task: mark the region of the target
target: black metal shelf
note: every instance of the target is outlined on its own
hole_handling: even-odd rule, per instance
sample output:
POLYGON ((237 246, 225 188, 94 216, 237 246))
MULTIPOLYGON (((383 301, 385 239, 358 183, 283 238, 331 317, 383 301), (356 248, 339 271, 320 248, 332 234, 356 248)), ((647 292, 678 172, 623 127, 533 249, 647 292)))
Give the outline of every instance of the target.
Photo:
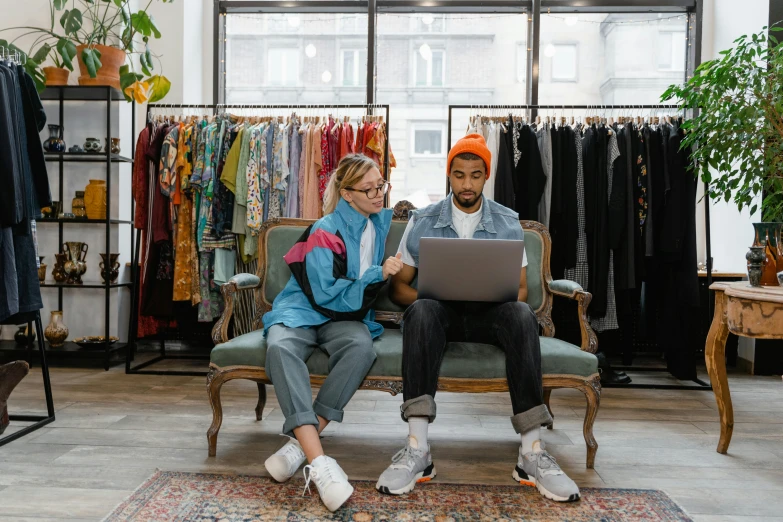
MULTIPOLYGON (((35 221, 38 223, 52 223, 75 224, 106 224, 106 219, 79 219, 75 218, 71 219, 63 218, 43 218, 35 221)), ((112 224, 132 224, 133 222, 129 220, 124 220, 112 219, 108 221, 112 224)))
POLYGON ((98 101, 105 102, 109 93, 112 101, 125 101, 125 97, 120 91, 112 87, 106 86, 69 86, 48 86, 40 95, 41 100, 58 101, 62 98, 65 101, 98 101))
MULTIPOLYGON (((45 160, 50 161, 83 162, 106 162, 107 158, 106 153, 76 153, 68 152, 66 153, 45 153, 45 160)), ((111 154, 111 163, 133 163, 133 159, 117 154, 111 154)))
MULTIPOLYGON (((81 284, 75 284, 51 282, 40 283, 40 288, 59 288, 82 289, 105 289, 107 285, 97 281, 92 281, 81 284)), ((116 283, 112 283, 108 285, 109 288, 117 288, 132 287, 132 282, 118 282, 116 283)))
MULTIPOLYGON (((66 342, 62 347, 56 348, 51 347, 48 342, 44 342, 47 361, 52 365, 61 366, 88 366, 103 367, 108 357, 109 365, 115 365, 123 361, 127 343, 116 342, 108 346, 104 344, 93 349, 83 348, 72 342, 66 342)), ((40 355, 36 349, 32 349, 26 345, 20 345, 13 341, 0 341, 0 363, 15 360, 27 360, 29 364, 40 360, 40 355)))

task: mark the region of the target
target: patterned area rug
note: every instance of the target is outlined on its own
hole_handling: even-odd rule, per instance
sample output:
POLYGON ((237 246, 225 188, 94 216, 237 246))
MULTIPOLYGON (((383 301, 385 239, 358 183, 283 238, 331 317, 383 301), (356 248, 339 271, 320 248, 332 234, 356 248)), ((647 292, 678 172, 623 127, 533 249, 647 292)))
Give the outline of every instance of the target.
POLYGON ((110 522, 125 521, 215 521, 225 522, 276 521, 341 521, 362 522, 399 520, 407 521, 456 522, 480 520, 485 521, 512 520, 516 521, 621 522, 691 522, 690 518, 663 492, 654 490, 608 489, 583 488, 581 501, 567 504, 548 501, 532 488, 513 486, 456 485, 433 482, 418 487, 411 493, 402 497, 380 495, 370 481, 353 481, 356 492, 341 509, 332 514, 321 503, 313 484, 313 495, 303 496, 303 480, 293 480, 285 484, 277 484, 267 477, 170 472, 157 472, 111 514, 103 520, 110 522))

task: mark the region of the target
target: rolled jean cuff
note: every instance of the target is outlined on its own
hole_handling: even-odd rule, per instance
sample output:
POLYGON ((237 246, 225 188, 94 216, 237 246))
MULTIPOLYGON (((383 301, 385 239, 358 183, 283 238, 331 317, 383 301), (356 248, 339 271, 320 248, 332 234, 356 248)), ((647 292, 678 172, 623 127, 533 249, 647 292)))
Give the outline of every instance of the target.
POLYGON ((286 418, 283 428, 283 433, 290 437, 295 437, 293 430, 296 428, 306 425, 313 425, 317 428, 319 424, 318 418, 314 412, 299 412, 301 413, 296 413, 286 418))
POLYGON ((313 405, 313 409, 316 414, 321 417, 329 421, 342 422, 344 414, 343 410, 336 410, 328 407, 321 403, 316 400, 313 405))
POLYGON ((515 415, 511 417, 511 422, 516 432, 521 434, 538 428, 543 425, 547 425, 552 423, 553 419, 549 412, 547 406, 542 404, 524 412, 515 415))
POLYGON ((433 397, 429 395, 423 395, 404 402, 401 407, 401 416, 403 420, 407 422, 408 418, 413 417, 428 417, 430 423, 434 422, 436 415, 436 404, 433 397))

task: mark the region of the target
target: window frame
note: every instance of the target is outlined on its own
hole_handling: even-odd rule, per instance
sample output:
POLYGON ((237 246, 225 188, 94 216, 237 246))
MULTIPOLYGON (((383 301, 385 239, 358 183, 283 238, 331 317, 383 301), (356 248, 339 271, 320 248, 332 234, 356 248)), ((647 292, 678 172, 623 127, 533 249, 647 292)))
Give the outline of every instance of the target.
POLYGON ((421 159, 442 160, 447 157, 447 123, 442 121, 413 121, 410 125, 410 131, 409 156, 413 159, 421 159), (432 154, 416 153, 416 131, 439 131, 441 134, 441 152, 438 154, 432 154))
POLYGON ((442 81, 441 85, 433 85, 432 81, 434 76, 433 59, 425 60, 427 64, 427 77, 423 86, 418 83, 418 70, 419 60, 424 60, 419 51, 419 47, 425 43, 430 42, 415 42, 413 49, 414 59, 411 60, 413 69, 411 77, 412 79, 413 88, 447 88, 446 75, 446 50, 442 47, 431 48, 434 58, 434 53, 439 52, 442 56, 442 63, 441 67, 442 81))
POLYGON ((560 47, 573 47, 574 51, 574 76, 569 78, 563 78, 555 77, 554 70, 554 61, 557 55, 557 53, 549 59, 550 61, 550 81, 553 83, 578 83, 579 79, 579 45, 577 42, 569 41, 553 41, 546 45, 552 44, 555 48, 560 47))
MULTIPOLYGON (((658 33, 658 37, 665 35, 669 36, 671 40, 671 48, 670 53, 671 65, 668 67, 660 67, 660 60, 661 46, 656 44, 656 70, 662 72, 680 72, 687 69, 687 62, 684 69, 674 68, 674 64, 677 63, 675 51, 674 35, 682 35, 683 39, 687 40, 687 36, 687 31, 676 30, 671 28, 663 28, 658 33)), ((682 49, 687 56, 687 41, 686 41, 682 49)))
POLYGON ((363 49, 349 47, 340 48, 340 87, 365 87, 366 80, 363 74, 364 68, 359 65, 361 53, 363 49), (357 83, 347 84, 345 82, 345 53, 354 53, 354 70, 357 83))

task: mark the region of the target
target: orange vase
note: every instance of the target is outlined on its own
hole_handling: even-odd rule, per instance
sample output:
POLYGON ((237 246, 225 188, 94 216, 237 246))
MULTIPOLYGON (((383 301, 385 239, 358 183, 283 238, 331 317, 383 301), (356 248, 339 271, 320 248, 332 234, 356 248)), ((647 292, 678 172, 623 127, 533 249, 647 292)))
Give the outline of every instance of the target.
POLYGON ((84 201, 88 219, 106 219, 106 198, 107 192, 105 180, 89 180, 89 183, 84 192, 84 201))
POLYGON ((778 254, 777 249, 777 244, 773 245, 769 237, 769 233, 767 231, 765 241, 765 259, 762 266, 761 286, 779 286, 777 275, 778 254))

